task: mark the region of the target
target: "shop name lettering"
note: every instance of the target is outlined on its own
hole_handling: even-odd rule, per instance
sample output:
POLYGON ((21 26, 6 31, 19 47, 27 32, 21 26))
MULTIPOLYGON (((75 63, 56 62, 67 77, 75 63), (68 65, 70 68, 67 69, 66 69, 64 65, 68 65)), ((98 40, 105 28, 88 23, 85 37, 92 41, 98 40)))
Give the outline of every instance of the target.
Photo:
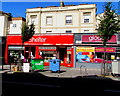
POLYGON ((34 38, 33 37, 28 41, 31 42, 46 42, 46 39, 48 38, 40 38, 42 37, 34 38))
POLYGON ((95 35, 91 36, 88 38, 90 42, 91 41, 101 41, 102 39, 98 36, 93 36, 95 35))

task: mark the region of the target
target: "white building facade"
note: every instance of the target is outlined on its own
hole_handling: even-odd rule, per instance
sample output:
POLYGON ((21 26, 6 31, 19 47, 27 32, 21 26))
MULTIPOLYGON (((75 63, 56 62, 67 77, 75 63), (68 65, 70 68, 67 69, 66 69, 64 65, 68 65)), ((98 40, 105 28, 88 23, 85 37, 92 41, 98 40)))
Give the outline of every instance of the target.
POLYGON ((11 14, 7 13, 6 13, 2 11, 0 11, 0 36, 6 36, 7 32, 8 34, 9 26, 9 15, 11 14))
POLYGON ((61 6, 60 7, 52 6, 44 8, 39 7, 35 8, 31 8, 26 10, 26 18, 29 23, 34 23, 35 25, 35 29, 36 33, 94 33, 98 32, 94 29, 96 29, 96 5, 94 4, 89 4, 73 5, 64 5, 63 3, 59 5, 61 6))
POLYGON ((22 17, 13 17, 12 19, 11 17, 10 25, 10 29, 9 34, 21 34, 21 30, 22 26, 26 21, 26 19, 22 17))
POLYGON ((10 13, 6 13, 2 11, 0 11, 0 36, 7 36, 7 34, 21 34, 21 30, 22 26, 26 21, 26 19, 22 17, 13 17, 9 16, 12 15, 10 13))

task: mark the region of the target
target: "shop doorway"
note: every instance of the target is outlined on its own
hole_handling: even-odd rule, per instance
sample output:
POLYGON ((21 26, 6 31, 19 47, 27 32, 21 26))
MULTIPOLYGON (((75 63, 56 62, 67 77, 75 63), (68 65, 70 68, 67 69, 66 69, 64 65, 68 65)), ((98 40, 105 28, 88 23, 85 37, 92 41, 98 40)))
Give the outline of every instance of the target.
POLYGON ((58 51, 59 55, 58 53, 59 56, 58 56, 61 61, 61 62, 65 62, 66 54, 67 56, 67 50, 66 52, 67 48, 65 47, 66 48, 62 47, 64 48, 61 47, 57 49, 59 50, 58 51))
POLYGON ((25 47, 25 51, 24 55, 26 60, 26 62, 30 62, 32 58, 35 58, 35 51, 36 47, 25 47))

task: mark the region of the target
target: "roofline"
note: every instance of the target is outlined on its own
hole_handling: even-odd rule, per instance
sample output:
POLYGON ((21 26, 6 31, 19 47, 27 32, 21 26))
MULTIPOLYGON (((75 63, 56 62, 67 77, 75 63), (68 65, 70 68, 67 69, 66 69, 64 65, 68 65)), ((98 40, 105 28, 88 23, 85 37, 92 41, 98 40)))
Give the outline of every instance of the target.
POLYGON ((71 5, 58 6, 51 6, 41 7, 29 8, 26 9, 34 9, 38 8, 42 9, 51 8, 56 7, 54 8, 59 7, 69 7, 78 6, 91 5, 95 5, 96 7, 96 4, 85 4, 73 5, 69 4, 71 5))
POLYGON ((9 16, 10 15, 12 14, 10 13, 6 13, 2 11, 0 11, 0 14, 4 14, 3 15, 5 14, 9 16))
POLYGON ((26 19, 23 17, 12 17, 11 20, 21 20, 26 22, 26 19))

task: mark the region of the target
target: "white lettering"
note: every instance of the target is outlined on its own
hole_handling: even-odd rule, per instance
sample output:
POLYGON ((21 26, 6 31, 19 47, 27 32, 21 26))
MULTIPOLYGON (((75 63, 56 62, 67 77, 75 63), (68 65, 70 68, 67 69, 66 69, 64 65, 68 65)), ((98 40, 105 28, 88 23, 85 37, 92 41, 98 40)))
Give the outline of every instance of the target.
POLYGON ((102 39, 98 36, 92 35, 94 36, 90 36, 89 39, 88 37, 89 41, 101 41, 102 39))
POLYGON ((46 39, 48 38, 42 38, 40 37, 36 38, 32 37, 29 41, 30 42, 46 42, 46 39))

